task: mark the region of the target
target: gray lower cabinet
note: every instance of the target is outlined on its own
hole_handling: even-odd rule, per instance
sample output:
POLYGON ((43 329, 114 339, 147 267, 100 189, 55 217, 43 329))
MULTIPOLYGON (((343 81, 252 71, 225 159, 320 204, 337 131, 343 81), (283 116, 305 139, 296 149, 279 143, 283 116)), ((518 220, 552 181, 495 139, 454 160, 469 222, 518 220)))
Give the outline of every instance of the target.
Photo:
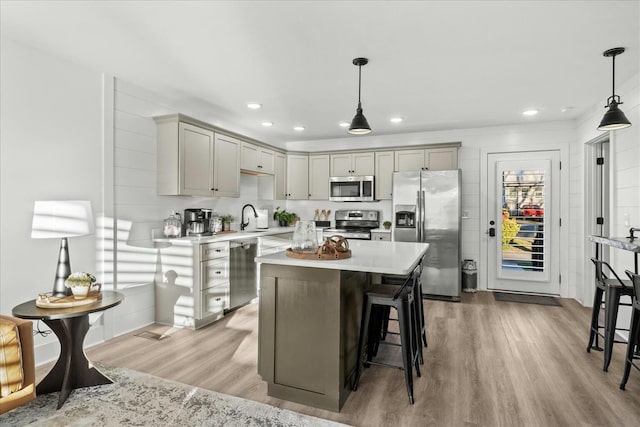
POLYGON ((155 301, 155 318, 157 323, 193 329, 197 329, 213 322, 223 317, 225 310, 230 309, 230 271, 229 242, 204 243, 200 244, 196 242, 177 242, 168 247, 160 249, 159 261, 161 265, 162 275, 156 278, 155 301))
POLYGON ((229 281, 230 277, 229 265, 230 261, 228 256, 217 258, 209 260, 201 261, 201 296, 200 300, 201 308, 201 314, 203 318, 210 318, 215 315, 216 320, 222 317, 224 310, 229 309, 230 305, 230 285, 229 281))
POLYGON ((378 241, 391 241, 391 233, 389 232, 371 232, 371 240, 378 241))
POLYGON ((352 378, 355 372, 359 329, 364 291, 368 288, 371 274, 365 273, 303 267, 262 264, 259 312, 259 331, 258 372, 268 385, 268 395, 279 398, 333 411, 339 411, 351 391, 352 378))
POLYGON ((201 292, 202 316, 206 318, 216 317, 211 320, 217 320, 223 316, 224 310, 228 309, 229 303, 229 289, 228 285, 222 285, 220 286, 216 286, 202 290, 201 292))

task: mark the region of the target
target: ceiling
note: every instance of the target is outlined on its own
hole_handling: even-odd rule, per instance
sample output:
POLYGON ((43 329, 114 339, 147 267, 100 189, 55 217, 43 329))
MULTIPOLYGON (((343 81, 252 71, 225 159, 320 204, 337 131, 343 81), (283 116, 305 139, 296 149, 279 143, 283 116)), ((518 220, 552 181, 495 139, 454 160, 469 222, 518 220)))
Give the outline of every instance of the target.
POLYGON ((338 127, 340 121, 350 121, 355 114, 358 92, 358 68, 351 63, 355 57, 369 57, 370 63, 362 68, 362 106, 373 131, 376 135, 573 119, 601 101, 604 107, 611 90, 611 59, 601 56, 604 50, 621 45, 628 50, 616 59, 616 86, 625 82, 640 71, 640 1, 392 1, 130 1, 126 2, 32 1, 1 1, 0 26, 3 38, 12 39, 149 89, 189 109, 191 116, 272 144, 347 137, 346 129, 338 127), (534 117, 524 117, 521 112, 532 107, 541 111, 534 117), (249 110, 245 105, 252 100, 263 105, 260 110, 249 110), (404 122, 395 125, 388 120, 394 116, 404 117, 404 122), (303 132, 293 131, 294 124, 306 126, 303 132), (273 121, 272 128, 261 127, 262 121, 273 121))

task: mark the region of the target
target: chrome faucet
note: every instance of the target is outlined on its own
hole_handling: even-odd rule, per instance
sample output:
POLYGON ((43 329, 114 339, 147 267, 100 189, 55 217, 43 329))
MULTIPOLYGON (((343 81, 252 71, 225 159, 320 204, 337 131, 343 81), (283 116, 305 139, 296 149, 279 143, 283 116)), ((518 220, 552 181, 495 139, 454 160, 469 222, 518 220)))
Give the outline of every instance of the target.
POLYGON ((244 223, 244 211, 246 207, 250 207, 253 210, 255 218, 258 218, 258 215, 253 205, 249 204, 245 204, 242 208, 241 213, 241 219, 240 228, 242 232, 245 228, 249 223, 249 222, 244 223))
POLYGON ((632 243, 635 238, 634 233, 634 231, 640 231, 640 228, 632 227, 629 231, 630 235, 627 237, 632 241, 632 243))

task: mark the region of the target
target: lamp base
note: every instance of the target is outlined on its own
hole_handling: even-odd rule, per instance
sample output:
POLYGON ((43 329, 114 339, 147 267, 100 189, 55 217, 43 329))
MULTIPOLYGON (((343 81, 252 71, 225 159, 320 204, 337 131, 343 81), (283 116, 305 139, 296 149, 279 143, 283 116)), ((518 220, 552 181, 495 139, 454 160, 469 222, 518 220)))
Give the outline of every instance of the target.
POLYGON ((58 297, 71 295, 71 289, 65 287, 65 281, 71 273, 70 260, 68 249, 68 242, 65 236, 61 241, 58 261, 52 295, 58 297))

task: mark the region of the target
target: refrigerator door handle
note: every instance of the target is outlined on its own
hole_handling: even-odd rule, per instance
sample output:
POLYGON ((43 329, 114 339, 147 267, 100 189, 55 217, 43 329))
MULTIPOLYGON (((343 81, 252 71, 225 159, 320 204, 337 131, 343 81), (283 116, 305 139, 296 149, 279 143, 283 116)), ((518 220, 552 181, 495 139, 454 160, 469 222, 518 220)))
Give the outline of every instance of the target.
POLYGON ((421 198, 420 191, 416 191, 416 208, 417 206, 416 214, 416 218, 414 219, 415 223, 416 235, 416 242, 421 242, 422 237, 421 232, 421 198))
POLYGON ((421 203, 420 207, 421 217, 421 226, 420 224, 421 232, 421 242, 425 242, 426 236, 425 237, 426 224, 425 203, 426 197, 426 193, 423 189, 421 195, 421 203))

